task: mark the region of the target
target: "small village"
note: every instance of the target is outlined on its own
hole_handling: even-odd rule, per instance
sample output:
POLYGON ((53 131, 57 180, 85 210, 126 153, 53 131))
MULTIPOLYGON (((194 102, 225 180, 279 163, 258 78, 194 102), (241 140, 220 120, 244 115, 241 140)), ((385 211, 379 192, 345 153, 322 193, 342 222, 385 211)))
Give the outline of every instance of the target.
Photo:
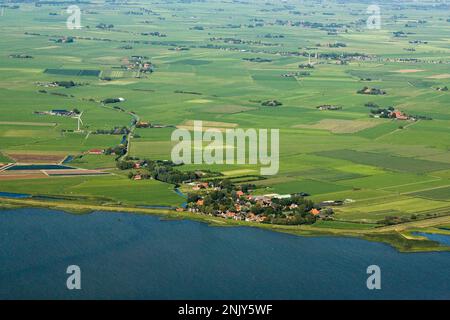
POLYGON ((151 73, 154 71, 154 67, 152 63, 148 61, 148 57, 142 56, 132 56, 129 58, 123 59, 122 63, 121 68, 124 69, 131 71, 137 71, 138 73, 137 77, 138 77, 143 73, 151 73))
POLYGON ((256 185, 250 183, 244 184, 233 184, 229 179, 223 178, 221 173, 206 171, 180 171, 175 164, 170 161, 155 160, 141 160, 137 158, 126 157, 122 160, 118 161, 117 166, 119 170, 128 170, 128 178, 136 181, 153 179, 168 183, 174 184, 177 193, 187 193, 186 203, 176 209, 177 212, 187 212, 207 215, 240 221, 288 225, 311 224, 320 219, 331 220, 334 212, 333 207, 353 202, 351 199, 339 200, 331 200, 315 203, 307 198, 311 194, 304 192, 289 194, 279 194, 275 193, 265 194, 255 194, 257 190, 256 185))
POLYGON ((316 204, 305 198, 310 195, 306 193, 282 194, 275 193, 260 195, 253 195, 256 187, 252 184, 234 185, 226 180, 217 179, 212 182, 191 182, 186 184, 196 193, 189 193, 186 208, 178 208, 177 211, 186 211, 199 214, 206 214, 212 216, 241 221, 264 223, 297 225, 298 224, 311 224, 320 219, 332 219, 333 211, 332 206, 339 206, 352 201, 348 199, 344 201, 338 200, 331 200, 316 204))
POLYGON ((76 109, 71 110, 61 109, 51 109, 53 110, 43 111, 35 111, 34 114, 39 115, 62 116, 65 117, 74 117, 80 114, 80 112, 76 109))

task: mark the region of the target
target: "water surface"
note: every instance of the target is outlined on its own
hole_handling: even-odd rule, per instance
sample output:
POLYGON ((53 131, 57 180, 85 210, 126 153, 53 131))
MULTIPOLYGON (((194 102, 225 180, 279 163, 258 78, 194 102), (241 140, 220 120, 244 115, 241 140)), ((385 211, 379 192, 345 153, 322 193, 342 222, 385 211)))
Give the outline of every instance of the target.
POLYGON ((76 215, 44 209, 22 209, 18 210, 0 210, 0 299, 22 298, 93 299, 286 299, 450 299, 450 252, 400 254, 388 245, 356 239, 326 237, 316 238, 300 237, 253 228, 239 227, 210 227, 202 223, 191 221, 161 221, 158 217, 138 214, 97 212, 87 215, 76 215), (73 264, 81 266, 82 291, 70 291, 66 289, 66 267, 73 264), (373 291, 366 288, 366 268, 373 264, 379 265, 382 273, 382 289, 373 291))

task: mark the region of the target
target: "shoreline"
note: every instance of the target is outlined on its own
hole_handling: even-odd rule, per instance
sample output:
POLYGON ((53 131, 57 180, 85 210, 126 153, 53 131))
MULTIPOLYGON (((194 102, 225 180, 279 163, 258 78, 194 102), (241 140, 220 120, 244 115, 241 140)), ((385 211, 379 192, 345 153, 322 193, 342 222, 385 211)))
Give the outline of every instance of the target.
POLYGON ((348 237, 353 237, 373 242, 377 242, 387 244, 394 248, 399 252, 407 253, 416 252, 441 252, 450 251, 450 247, 428 239, 423 236, 417 236, 412 233, 419 232, 435 234, 450 235, 450 231, 443 229, 433 228, 443 224, 450 224, 450 215, 394 225, 370 229, 351 229, 321 228, 310 225, 277 225, 224 219, 222 218, 186 212, 178 212, 171 210, 125 206, 100 205, 76 203, 69 203, 62 201, 52 201, 36 200, 28 198, 22 199, 18 199, 0 198, 0 209, 39 208, 45 208, 55 210, 60 210, 68 213, 77 214, 87 214, 97 211, 104 211, 114 213, 128 213, 156 215, 167 220, 191 220, 206 223, 210 226, 223 227, 253 227, 276 232, 286 233, 298 236, 319 237, 325 236, 348 237))

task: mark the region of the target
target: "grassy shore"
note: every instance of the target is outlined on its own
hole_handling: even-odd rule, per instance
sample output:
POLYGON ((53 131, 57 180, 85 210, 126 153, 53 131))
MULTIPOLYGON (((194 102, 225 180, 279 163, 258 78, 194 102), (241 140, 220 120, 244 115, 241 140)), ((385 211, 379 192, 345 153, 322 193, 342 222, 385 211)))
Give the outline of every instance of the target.
POLYGON ((296 226, 276 225, 230 220, 204 215, 197 214, 186 212, 177 212, 172 210, 141 208, 128 206, 98 205, 93 204, 71 203, 63 201, 48 201, 29 199, 0 199, 0 200, 0 208, 8 209, 32 207, 46 208, 65 211, 76 214, 87 214, 94 211, 125 212, 141 214, 145 214, 158 215, 165 219, 187 219, 207 223, 211 226, 221 227, 234 226, 256 227, 268 230, 302 236, 338 236, 355 237, 367 240, 385 243, 392 246, 401 252, 450 251, 450 247, 442 245, 437 242, 429 240, 424 237, 413 235, 414 232, 436 233, 450 235, 450 231, 444 229, 440 229, 439 226, 450 224, 450 216, 446 216, 401 224, 376 228, 342 228, 320 227, 313 225, 302 225, 296 226))

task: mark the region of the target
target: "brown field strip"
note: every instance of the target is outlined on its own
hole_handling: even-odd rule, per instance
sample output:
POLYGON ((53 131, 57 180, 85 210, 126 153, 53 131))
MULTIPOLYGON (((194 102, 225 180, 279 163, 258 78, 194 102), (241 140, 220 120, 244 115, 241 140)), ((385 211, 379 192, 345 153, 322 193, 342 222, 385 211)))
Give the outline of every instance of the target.
POLYGON ((305 125, 296 125, 292 127, 294 128, 324 130, 329 131, 333 133, 353 133, 361 131, 365 129, 372 128, 382 123, 375 120, 351 120, 329 119, 324 119, 314 124, 309 125, 303 124, 305 125))
POLYGON ((28 126, 44 126, 51 127, 56 126, 56 123, 42 122, 23 122, 5 121, 0 121, 0 125, 9 125, 28 126))
POLYGON ((42 170, 43 173, 49 176, 70 176, 91 175, 99 175, 110 174, 108 173, 97 170, 74 169, 61 170, 57 169, 59 170, 42 170))
POLYGON ((39 171, 34 170, 32 171, 23 171, 19 173, 17 172, 12 172, 4 171, 0 172, 0 180, 19 180, 34 179, 38 179, 47 178, 47 176, 43 173, 39 171))
POLYGON ((435 75, 427 77, 429 79, 445 79, 450 78, 450 74, 438 74, 436 75, 435 75))
POLYGON ((44 154, 22 153, 6 153, 7 156, 12 159, 19 163, 40 164, 55 164, 59 163, 65 159, 66 155, 56 154, 44 154))
POLYGON ((373 232, 377 232, 402 231, 406 229, 413 228, 423 228, 430 227, 438 225, 446 224, 450 223, 450 215, 446 216, 445 216, 427 219, 411 222, 404 223, 395 225, 382 227, 374 229, 372 229, 373 232))
POLYGON ((391 72, 400 73, 411 73, 422 72, 426 70, 418 69, 403 69, 399 70, 396 70, 391 72))

